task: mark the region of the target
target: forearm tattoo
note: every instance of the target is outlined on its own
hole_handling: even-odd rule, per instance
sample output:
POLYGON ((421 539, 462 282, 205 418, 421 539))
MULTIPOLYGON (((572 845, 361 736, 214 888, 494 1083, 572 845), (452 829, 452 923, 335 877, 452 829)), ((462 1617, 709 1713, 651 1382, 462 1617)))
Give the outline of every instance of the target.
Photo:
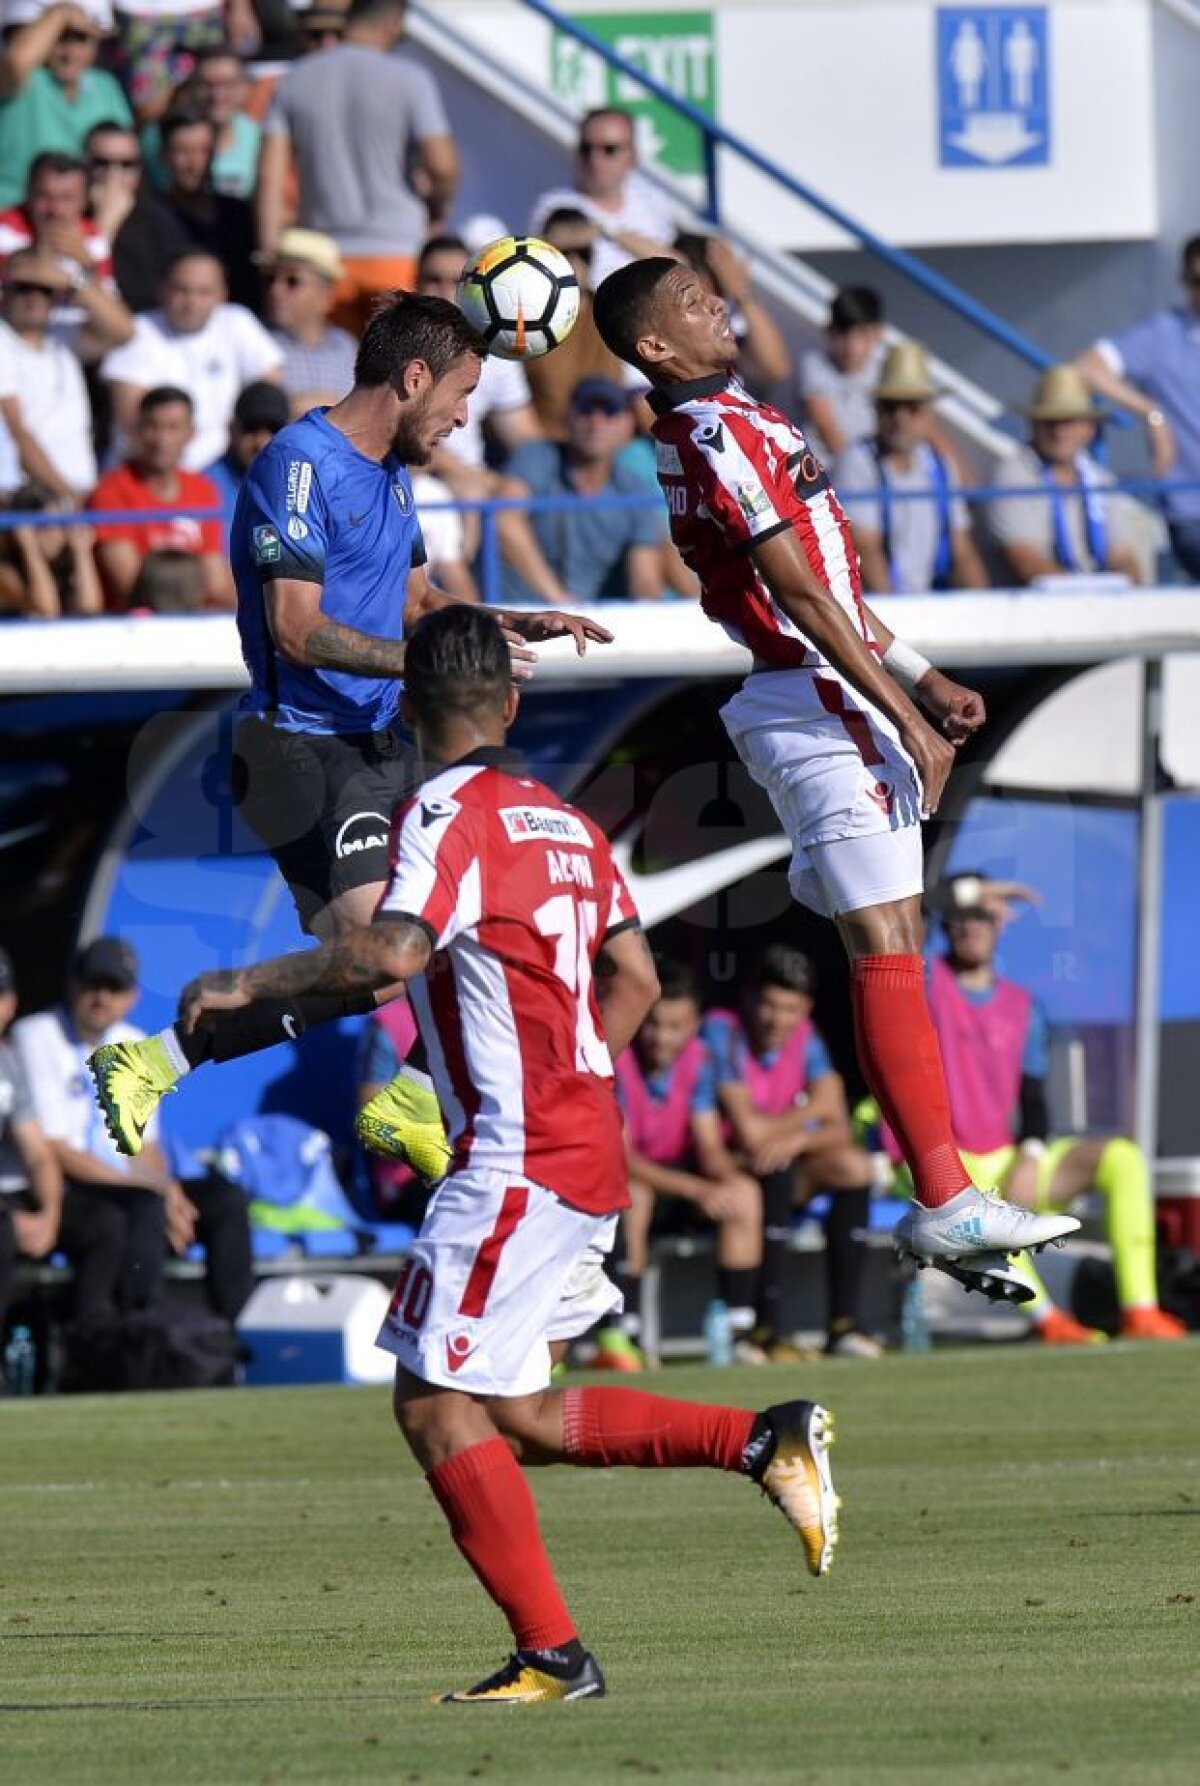
POLYGON ((427 932, 413 924, 390 924, 358 928, 345 936, 330 940, 314 950, 304 950, 238 971, 232 978, 235 985, 253 997, 287 998, 302 995, 353 995, 378 990, 400 979, 411 978, 425 969, 431 950, 427 932))
POLYGON ((322 619, 308 633, 305 643, 305 653, 309 666, 369 677, 403 675, 405 652, 404 642, 370 635, 328 619, 322 619))

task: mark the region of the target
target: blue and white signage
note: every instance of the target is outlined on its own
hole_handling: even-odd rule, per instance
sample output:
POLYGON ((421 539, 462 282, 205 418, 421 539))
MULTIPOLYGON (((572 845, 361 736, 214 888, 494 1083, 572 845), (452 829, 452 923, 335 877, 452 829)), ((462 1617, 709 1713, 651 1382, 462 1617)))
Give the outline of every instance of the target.
POLYGON ((937 61, 939 160, 943 167, 1027 167, 1048 165, 1050 145, 1048 8, 1044 6, 943 6, 937 9, 937 61))

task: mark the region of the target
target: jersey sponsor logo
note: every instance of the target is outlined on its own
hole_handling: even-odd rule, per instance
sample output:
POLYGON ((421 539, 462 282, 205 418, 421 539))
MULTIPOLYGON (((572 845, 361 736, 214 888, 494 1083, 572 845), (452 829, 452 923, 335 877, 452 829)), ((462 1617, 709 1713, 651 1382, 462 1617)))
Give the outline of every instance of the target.
POLYGON ((684 476, 684 470, 678 449, 673 443, 658 441, 655 444, 656 466, 659 476, 684 476))
POLYGON ((447 1370, 452 1374, 456 1374, 468 1360, 475 1349, 468 1334, 460 1333, 445 1337, 445 1349, 447 1370))
POLYGON ((557 808, 520 806, 500 809, 499 815, 510 841, 514 843, 526 841, 550 839, 592 848, 592 840, 585 824, 576 814, 557 808))
POLYGON ((254 528, 252 534, 252 554, 255 564, 262 566, 280 562, 282 557, 282 541, 278 531, 273 525, 265 524, 254 528))
POLYGON ((286 489, 286 508, 289 514, 303 515, 308 510, 313 476, 313 468, 311 462, 300 460, 291 460, 288 465, 286 489))
POLYGON ((426 829, 432 824, 452 818, 459 809, 455 803, 438 797, 422 797, 420 809, 422 829, 426 829))
POLYGON ((336 858, 341 859, 375 848, 387 848, 389 843, 389 822, 385 815, 375 811, 363 811, 350 815, 342 824, 335 835, 334 852, 336 858))
POLYGON ((286 525, 286 532, 293 541, 300 541, 308 537, 309 529, 307 524, 295 514, 288 518, 286 525))
POLYGON ((829 479, 824 465, 809 448, 790 456, 787 463, 793 474, 794 487, 801 498, 814 496, 829 488, 829 479))
POLYGON ((392 484, 392 492, 402 515, 409 516, 413 511, 413 501, 411 492, 403 482, 397 481, 392 484))

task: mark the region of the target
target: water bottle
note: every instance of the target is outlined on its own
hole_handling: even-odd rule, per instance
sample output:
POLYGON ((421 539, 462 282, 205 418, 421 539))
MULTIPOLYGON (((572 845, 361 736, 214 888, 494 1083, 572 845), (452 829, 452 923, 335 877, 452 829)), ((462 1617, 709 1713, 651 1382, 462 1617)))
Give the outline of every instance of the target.
POLYGON ((713 1366, 727 1366, 733 1362, 733 1337, 727 1305, 722 1299, 717 1298, 710 1302, 705 1314, 703 1332, 707 1362, 713 1366))
POLYGON ((913 1267, 903 1288, 900 1315, 901 1349, 906 1353, 917 1353, 928 1352, 931 1348, 931 1338, 927 1322, 922 1271, 913 1267))
POLYGON ((36 1363, 36 1352, 29 1326, 19 1325, 14 1327, 4 1354, 6 1379, 10 1394, 17 1396, 33 1395, 34 1390, 36 1363))

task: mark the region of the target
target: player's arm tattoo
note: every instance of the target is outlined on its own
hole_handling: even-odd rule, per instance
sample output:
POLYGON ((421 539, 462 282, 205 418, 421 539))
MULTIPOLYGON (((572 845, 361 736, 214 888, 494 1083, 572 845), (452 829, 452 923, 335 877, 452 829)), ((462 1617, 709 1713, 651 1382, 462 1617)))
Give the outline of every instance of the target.
POLYGON ((201 985, 214 992, 235 992, 251 997, 287 998, 305 995, 360 995, 421 974, 430 959, 431 945, 428 933, 416 923, 401 921, 362 926, 313 950, 302 950, 247 967, 203 976, 201 985))
POLYGON ((370 677, 398 677, 404 673, 405 647, 403 642, 370 635, 323 617, 309 631, 305 640, 305 658, 308 666, 370 677))

